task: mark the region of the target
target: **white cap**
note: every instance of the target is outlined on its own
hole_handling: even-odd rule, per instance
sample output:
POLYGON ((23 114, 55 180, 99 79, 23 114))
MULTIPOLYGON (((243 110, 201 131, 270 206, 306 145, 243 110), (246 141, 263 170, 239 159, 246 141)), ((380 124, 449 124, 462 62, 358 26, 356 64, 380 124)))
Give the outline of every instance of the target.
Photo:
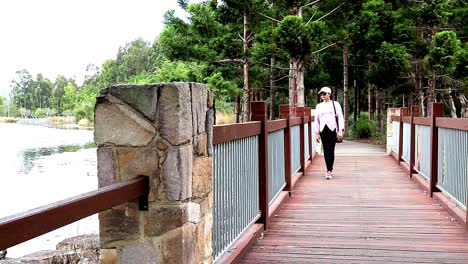
POLYGON ((331 88, 327 87, 322 87, 320 91, 318 93, 319 95, 322 91, 323 92, 331 94, 332 93, 331 88))

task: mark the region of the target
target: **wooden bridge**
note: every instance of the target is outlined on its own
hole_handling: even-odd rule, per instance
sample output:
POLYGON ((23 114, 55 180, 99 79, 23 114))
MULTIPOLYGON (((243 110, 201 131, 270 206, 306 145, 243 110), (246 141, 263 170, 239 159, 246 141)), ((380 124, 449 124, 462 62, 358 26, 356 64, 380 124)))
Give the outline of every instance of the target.
MULTIPOLYGON (((333 181, 324 180, 325 165, 314 139, 314 118, 309 108, 292 109, 287 105, 280 106, 280 120, 268 121, 266 102, 252 102, 252 122, 246 123, 214 126, 212 135, 213 153, 213 181, 212 185, 213 205, 210 213, 213 217, 213 228, 202 232, 212 239, 212 258, 218 263, 468 263, 467 203, 468 199, 468 119, 442 118, 443 107, 439 103, 432 106, 430 117, 419 117, 419 107, 412 107, 410 116, 407 108, 400 108, 398 116, 388 115, 387 149, 375 146, 348 141, 337 145, 337 155, 333 181)), ((142 216, 147 215, 150 184, 147 177, 140 176, 125 182, 111 184, 94 192, 0 220, 0 249, 9 247, 94 213, 138 199, 142 216)), ((173 248, 184 252, 169 252, 178 256, 200 246, 185 247, 186 240, 181 240, 182 245, 173 248)), ((169 222, 158 218, 153 221, 169 222)), ((144 260, 132 261, 145 264, 144 260)))
MULTIPOLYGON (((398 109, 401 116, 389 116, 388 131, 389 150, 366 144, 351 142, 337 145, 337 155, 333 181, 324 180, 325 165, 322 157, 316 154, 317 148, 309 135, 314 135, 313 119, 301 114, 305 109, 295 109, 294 118, 287 107, 283 108, 280 114, 286 121, 264 121, 264 105, 259 104, 253 106, 255 119, 265 123, 255 136, 247 133, 248 129, 239 130, 236 137, 227 138, 225 133, 217 133, 224 138, 215 140, 214 185, 215 200, 214 255, 218 263, 238 262, 243 263, 468 263, 468 233, 466 228, 468 176, 468 119, 442 118, 443 105, 435 104, 430 118, 419 117, 419 107, 413 107, 409 117, 407 108, 398 109), (259 207, 249 207, 249 201, 243 203, 231 198, 248 196, 259 187, 259 207), (247 159, 259 167, 260 187, 245 181, 245 174, 253 173, 252 179, 256 179, 257 167, 242 166, 247 159), (241 149, 252 149, 252 158, 247 151, 242 151, 236 156, 236 141, 244 141, 241 149), (257 149, 247 145, 258 146, 259 159, 255 157, 257 149), (248 142, 251 137, 257 137, 258 141, 248 142), (268 188, 261 186, 266 180, 268 188), (242 220, 243 215, 252 221, 242 220), (223 241, 232 241, 225 246, 223 241)), ((223 127, 225 131, 235 129, 223 127)))

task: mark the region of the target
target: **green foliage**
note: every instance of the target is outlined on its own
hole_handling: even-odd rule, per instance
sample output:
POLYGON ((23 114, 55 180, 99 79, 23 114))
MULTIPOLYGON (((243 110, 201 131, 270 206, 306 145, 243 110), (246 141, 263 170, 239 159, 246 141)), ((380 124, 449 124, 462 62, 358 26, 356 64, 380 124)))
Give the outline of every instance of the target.
POLYGON ((205 80, 209 88, 213 91, 214 95, 214 97, 222 101, 226 101, 229 100, 230 96, 233 95, 240 95, 242 90, 238 87, 236 83, 232 81, 229 81, 224 78, 223 77, 221 72, 216 72, 210 76, 205 78, 205 80))
POLYGON ((454 59, 455 55, 460 48, 460 41, 457 37, 455 31, 442 31, 435 34, 432 40, 432 45, 429 53, 426 59, 428 62, 431 68, 437 72, 446 73, 451 71, 455 65, 455 61, 454 59))
POLYGON ((275 38, 277 42, 279 47, 284 50, 288 53, 290 57, 297 58, 304 58, 309 53, 311 49, 311 45, 309 37, 308 31, 303 21, 302 17, 296 16, 286 16, 278 25, 275 31, 275 38))
POLYGON ((397 44, 392 44, 385 42, 383 42, 379 50, 376 51, 376 63, 373 65, 368 73, 368 76, 372 83, 373 83, 380 87, 384 86, 388 86, 395 85, 398 81, 394 76, 398 76, 404 72, 409 69, 409 55, 405 47, 401 45, 397 44))
POLYGON ((351 120, 350 121, 350 126, 348 132, 348 137, 353 138, 351 139, 370 138, 376 134, 377 129, 377 125, 373 121, 369 120, 369 118, 368 113, 361 113, 360 117, 358 119, 355 123, 351 120))
POLYGON ((39 118, 43 118, 46 117, 46 110, 43 108, 37 108, 34 113, 35 117, 39 118))
POLYGON ((454 73, 454 77, 460 79, 465 80, 465 83, 468 82, 468 45, 466 42, 464 46, 464 47, 459 49, 455 54, 455 60, 454 65, 455 63, 454 73))

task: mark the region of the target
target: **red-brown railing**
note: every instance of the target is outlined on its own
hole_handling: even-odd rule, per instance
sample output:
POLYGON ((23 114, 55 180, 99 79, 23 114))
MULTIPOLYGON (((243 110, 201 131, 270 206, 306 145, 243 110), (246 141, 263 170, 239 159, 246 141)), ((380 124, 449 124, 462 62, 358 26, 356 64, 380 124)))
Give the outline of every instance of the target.
POLYGON ((213 245, 214 256, 217 263, 228 263, 239 260, 245 251, 258 237, 264 229, 268 229, 270 220, 283 201, 293 189, 295 184, 304 173, 307 165, 305 150, 309 151, 310 160, 313 156, 312 141, 312 130, 311 124, 314 118, 309 115, 311 109, 297 108, 293 111, 288 105, 280 106, 280 120, 267 120, 266 102, 252 102, 252 122, 248 123, 214 126, 213 133, 214 154, 213 183, 214 208, 213 245), (284 158, 280 160, 282 164, 276 168, 283 175, 283 183, 271 187, 270 181, 273 176, 269 169, 269 163, 272 159, 269 155, 270 144, 278 144, 278 140, 282 148, 275 148, 284 158), (300 167, 297 176, 291 175, 292 154, 293 149, 300 154, 293 156, 300 159, 300 167), (296 134, 299 140, 291 140, 293 126, 301 132, 296 134), (268 137, 272 134, 280 132, 274 138, 268 137), (307 134, 308 139, 304 140, 307 134), (293 116, 294 112, 298 116, 293 116), (274 195, 269 193, 274 191, 274 195))
POLYGON ((443 103, 433 103, 431 111, 432 115, 428 117, 419 117, 420 111, 420 106, 412 106, 410 116, 406 107, 400 109, 401 116, 392 116, 391 121, 398 126, 398 131, 394 131, 394 136, 398 137, 396 153, 392 149, 392 156, 409 172, 409 176, 419 183, 432 197, 436 197, 442 204, 459 222, 464 223, 468 228, 468 212, 467 208, 468 202, 468 118, 443 118, 443 103), (402 157, 405 151, 409 151, 409 157, 405 161, 402 157), (425 168, 421 170, 422 164, 425 168))
POLYGON ((149 182, 147 176, 139 176, 127 181, 112 184, 87 193, 76 196, 54 203, 18 214, 0 219, 0 250, 8 248, 64 226, 86 217, 132 200, 138 199, 140 210, 148 210, 148 204, 149 182))

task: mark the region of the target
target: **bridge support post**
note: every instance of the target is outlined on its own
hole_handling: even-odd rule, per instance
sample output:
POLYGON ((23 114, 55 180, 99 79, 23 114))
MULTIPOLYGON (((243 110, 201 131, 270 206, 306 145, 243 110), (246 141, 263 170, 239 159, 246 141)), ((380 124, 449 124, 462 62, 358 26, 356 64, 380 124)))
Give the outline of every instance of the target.
POLYGON ((284 104, 279 106, 279 109, 280 119, 286 119, 287 121, 287 126, 284 131, 284 147, 285 151, 284 155, 285 159, 285 175, 286 189, 289 193, 289 196, 291 196, 292 187, 291 168, 291 117, 292 113, 291 108, 289 104, 284 104))
POLYGON ((103 212, 99 214, 101 251, 100 258, 101 263, 212 263, 212 227, 213 223, 212 164, 212 136, 214 116, 212 94, 205 85, 193 83, 137 85, 119 85, 105 89, 97 99, 95 110, 95 141, 98 147, 98 178, 100 187, 116 182, 124 181, 142 174, 149 178, 149 199, 148 211, 139 211, 138 201, 129 202, 103 212))
POLYGON ((259 136, 259 193, 259 207, 261 212, 261 216, 259 221, 264 224, 265 231, 269 225, 269 194, 268 185, 269 187, 268 178, 268 125, 267 102, 251 102, 251 109, 252 113, 251 118, 252 121, 261 121, 261 133, 259 136))
POLYGON ((305 125, 304 118, 304 114, 305 110, 304 107, 297 107, 296 109, 297 117, 300 117, 302 122, 299 127, 300 135, 300 161, 300 167, 301 165, 300 171, 302 171, 303 172, 303 176, 305 176, 305 136, 304 123, 305 125))
POLYGON ((409 172, 409 176, 411 179, 414 172, 415 160, 415 130, 414 117, 418 117, 419 116, 421 111, 421 107, 419 106, 411 106, 410 130, 410 157, 409 172))
POLYGON ((398 154, 398 162, 399 164, 402 160, 403 148, 403 117, 408 115, 408 108, 406 107, 401 107, 400 109, 399 134, 399 140, 398 145, 399 143, 398 154))
POLYGON ((430 158, 430 171, 431 175, 430 180, 430 196, 433 197, 433 193, 441 191, 437 188, 438 174, 438 129, 436 125, 436 118, 443 116, 444 107, 443 103, 432 103, 430 106, 431 113, 430 117, 431 121, 430 132, 431 151, 430 158))
POLYGON ((316 140, 315 139, 314 135, 312 135, 312 125, 311 108, 309 107, 305 107, 305 116, 307 116, 309 117, 309 121, 307 125, 308 133, 308 145, 310 160, 311 163, 313 158, 312 153, 313 153, 312 148, 312 140, 316 140))

